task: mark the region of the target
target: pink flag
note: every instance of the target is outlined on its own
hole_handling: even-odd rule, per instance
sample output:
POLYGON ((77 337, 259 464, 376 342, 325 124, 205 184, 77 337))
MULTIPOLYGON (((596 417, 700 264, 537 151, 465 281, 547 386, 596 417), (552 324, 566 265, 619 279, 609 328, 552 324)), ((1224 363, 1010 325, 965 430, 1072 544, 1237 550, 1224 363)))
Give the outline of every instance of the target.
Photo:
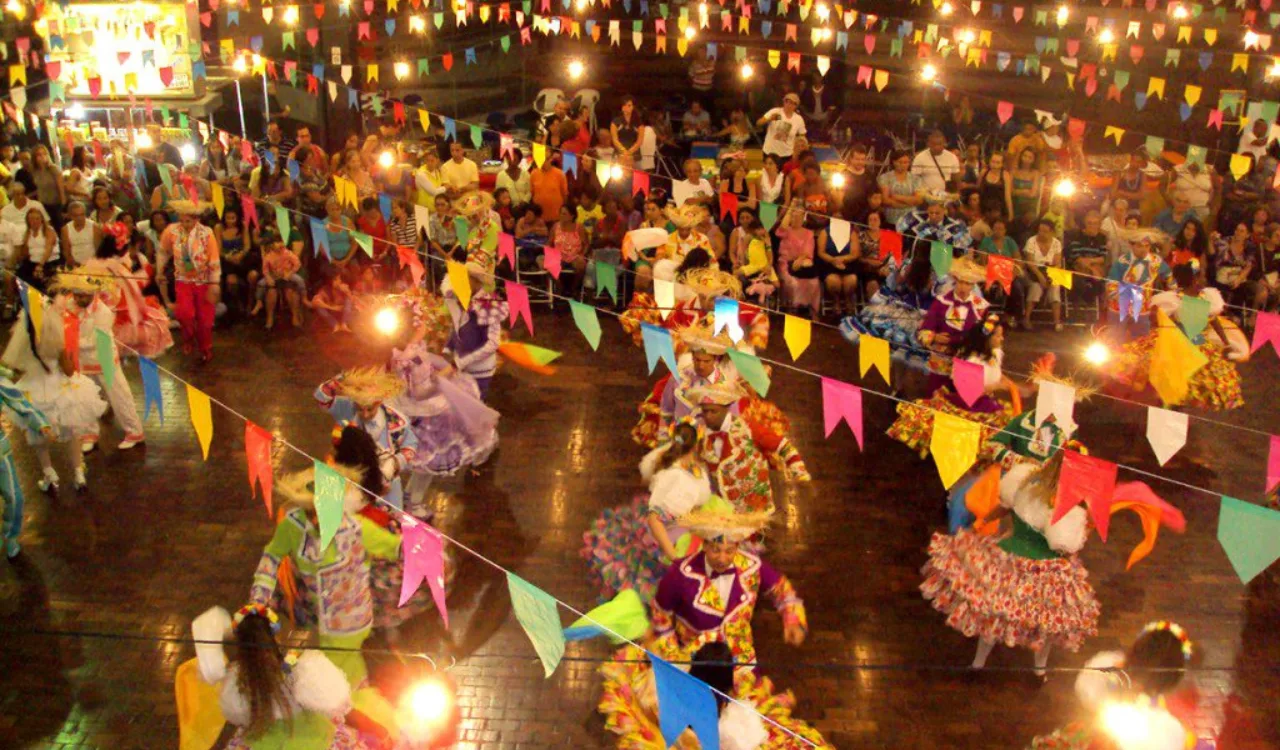
POLYGON ((1116 483, 1117 467, 1114 463, 1092 456, 1086 456, 1071 450, 1065 450, 1051 523, 1056 523, 1072 508, 1083 502, 1087 505, 1100 538, 1105 542, 1109 525, 1110 509, 1116 483))
POLYGON ((523 317, 526 327, 532 337, 534 333, 527 287, 514 281, 507 279, 505 283, 509 308, 509 326, 514 327, 517 318, 523 317))
POLYGON ((953 357, 953 370, 952 379, 957 392, 967 405, 971 407, 985 391, 984 375, 985 371, 984 365, 953 357))
POLYGON ((1251 353, 1257 352, 1265 343, 1270 343, 1280 355, 1280 316, 1274 313, 1258 312, 1255 324, 1255 331, 1251 347, 1251 353))
POLYGON ((506 134, 500 134, 500 158, 505 159, 509 153, 514 150, 513 136, 506 134))
POLYGON ((311 47, 317 46, 319 40, 320 32, 318 28, 313 27, 307 29, 305 33, 305 37, 311 47))
POLYGON ((403 606, 417 591, 423 580, 427 581, 437 608, 447 629, 448 615, 445 596, 443 542, 438 531, 419 520, 406 516, 402 521, 403 578, 399 606, 403 606))
POLYGON ((247 138, 241 140, 241 156, 243 161, 248 162, 256 162, 252 142, 247 138))
POLYGON ((1280 483, 1280 437, 1275 436, 1271 436, 1267 466, 1266 492, 1269 493, 1280 483))
POLYGON ((407 246, 397 246, 397 256, 401 268, 408 267, 410 270, 413 284, 415 287, 419 286, 425 270, 415 248, 407 246))
POLYGON ((562 269, 561 254, 558 248, 551 246, 546 246, 544 249, 544 269, 557 281, 560 277, 562 269))
POLYGON ((1080 45, 1080 39, 1067 39, 1065 47, 1067 53, 1067 57, 1073 58, 1077 56, 1080 45))
POLYGON ((649 192, 650 178, 647 172, 633 171, 632 194, 633 196, 638 193, 648 196, 649 192))
POLYGON ((1020 22, 1023 17, 1024 13, 1024 8, 1019 6, 1013 8, 1012 14, 1015 22, 1016 23, 1020 22))
POLYGON ((829 437, 842 420, 851 428, 861 450, 863 444, 863 429, 861 389, 851 384, 824 377, 822 381, 823 408, 825 435, 829 437))
POLYGON ((169 87, 173 81, 174 75, 173 66, 165 66, 158 69, 158 74, 161 81, 165 87, 169 87))
POLYGON ((247 420, 245 426, 245 448, 251 493, 255 492, 255 487, 261 487, 264 502, 269 518, 273 515, 272 501, 273 471, 271 459, 271 451, 273 438, 271 432, 247 420))
POLYGON ((510 268, 514 270, 516 266, 515 240, 513 235, 506 233, 499 233, 497 249, 499 260, 506 260, 510 268))
POLYGON ((1001 125, 1005 124, 1012 116, 1014 107, 1012 103, 1013 102, 1001 101, 997 103, 997 112, 1001 125))
POLYGON ((243 217, 247 226, 259 226, 259 220, 255 202, 251 196, 245 195, 241 195, 241 204, 243 217))

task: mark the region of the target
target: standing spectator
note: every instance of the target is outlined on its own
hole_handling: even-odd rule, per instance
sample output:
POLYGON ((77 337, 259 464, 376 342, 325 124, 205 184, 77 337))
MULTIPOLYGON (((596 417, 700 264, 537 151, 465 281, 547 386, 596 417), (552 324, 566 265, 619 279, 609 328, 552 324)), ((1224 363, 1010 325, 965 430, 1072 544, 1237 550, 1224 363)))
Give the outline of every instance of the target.
POLYGON ((967 188, 972 188, 976 189, 980 187, 979 179, 985 170, 981 158, 981 150, 978 143, 969 143, 965 148, 964 156, 961 160, 961 170, 958 180, 958 188, 962 191, 967 188))
POLYGON ((70 169, 65 181, 67 201, 76 200, 87 203, 93 190, 95 165, 93 155, 83 146, 76 146, 73 151, 70 169))
POLYGON ((716 61, 710 58, 706 45, 699 45, 695 48, 693 57, 688 70, 688 75, 693 90, 700 94, 710 93, 714 83, 716 61))
POLYGON ((1011 221, 1014 217, 1012 198, 1012 183, 1010 171, 1005 169, 1005 153, 996 151, 989 156, 987 169, 980 173, 977 181, 981 199, 981 204, 985 209, 992 206, 997 206, 1001 217, 1011 221))
POLYGON ((848 154, 845 167, 841 173, 844 179, 842 207, 843 215, 857 221, 861 221, 868 211, 867 197, 870 193, 879 191, 872 176, 866 165, 868 150, 864 144, 854 144, 848 154))
POLYGON ((751 138, 753 133, 743 108, 739 106, 734 108, 730 115, 730 119, 722 129, 713 135, 718 139, 727 138, 729 146, 734 149, 744 149, 751 138))
POLYGON ((495 184, 496 189, 506 189, 510 196, 510 204, 513 209, 518 211, 523 209, 532 199, 532 191, 530 175, 523 165, 523 153, 518 149, 513 148, 508 154, 504 170, 498 173, 495 184))
POLYGON ((1132 154, 1124 169, 1116 176, 1111 195, 1111 200, 1124 199, 1131 208, 1138 208, 1142 200, 1145 180, 1145 169, 1147 165, 1146 152, 1138 151, 1132 154))
POLYGON ((1062 267, 1062 244, 1054 233, 1055 229, 1053 223, 1047 220, 1039 220, 1037 224, 1036 233, 1028 239, 1023 249, 1023 261, 1024 277, 1027 283, 1022 324, 1027 330, 1031 330, 1031 315, 1041 299, 1047 294, 1050 302, 1055 332, 1062 330, 1059 287, 1051 283, 1047 273, 1048 267, 1062 267))
POLYGON ((1035 156, 1034 165, 1039 166, 1047 147, 1040 133, 1037 121, 1033 119, 1028 119, 1023 122, 1021 132, 1010 139, 1007 149, 1009 161, 1013 164, 1018 164, 1021 153, 1025 150, 1031 150, 1035 156))
POLYGON ((205 156, 199 166, 199 174, 201 178, 209 182, 228 183, 232 175, 227 154, 220 140, 215 137, 210 138, 205 148, 205 156))
POLYGON ((464 149, 461 143, 454 140, 450 145, 450 160, 441 166, 441 174, 447 194, 450 199, 455 199, 468 192, 477 190, 479 186, 479 180, 478 167, 474 161, 466 158, 464 149))
POLYGON ((911 172, 919 177, 928 192, 950 192, 956 178, 961 172, 960 159, 954 154, 946 149, 946 139, 941 131, 935 130, 927 137, 927 148, 916 155, 911 164, 911 172))
POLYGON ((765 154, 771 154, 779 158, 780 163, 792 156, 796 139, 805 135, 807 131, 803 117, 798 113, 799 97, 795 93, 789 92, 783 96, 783 106, 770 109, 757 122, 758 127, 767 127, 763 150, 765 154))
POLYGON ((1240 138, 1237 153, 1251 156, 1255 164, 1266 155, 1270 144, 1270 125, 1265 119, 1259 118, 1253 121, 1249 130, 1243 133, 1240 138))
POLYGON ((1035 152, 1030 148, 1025 148, 1019 152, 1015 162, 1015 166, 1010 175, 1010 208, 1012 212, 1012 219, 1021 231, 1030 232, 1040 214, 1040 205, 1043 186, 1042 173, 1036 165, 1035 152))
MULTIPOLYGON (((255 144, 255 150, 259 158, 263 160, 268 149, 275 148, 281 157, 287 158, 298 144, 285 136, 279 120, 271 120, 267 126, 266 137, 255 144)), ((181 167, 181 160, 176 164, 181 167)))
POLYGON ((328 157, 320 146, 314 143, 310 126, 303 124, 297 128, 297 144, 288 152, 288 158, 296 160, 301 166, 305 163, 321 174, 327 173, 329 162, 328 157), (303 152, 304 147, 307 151, 303 152))
POLYGON ((711 120, 710 113, 705 110, 700 101, 695 99, 690 104, 689 110, 685 112, 682 118, 682 134, 685 138, 692 139, 708 137, 711 131, 711 120))
POLYGON ((416 188, 415 203, 431 211, 435 209, 436 197, 448 193, 441 170, 441 160, 438 148, 435 143, 428 143, 421 155, 419 167, 414 173, 414 180, 416 188))
POLYGON ((672 197, 678 207, 688 203, 697 204, 708 208, 714 203, 716 195, 715 190, 711 183, 702 177, 702 165, 698 159, 690 158, 685 160, 683 167, 686 179, 673 182, 672 187, 672 197))
POLYGON ((568 181, 564 173, 558 166, 558 156, 548 155, 541 166, 530 174, 530 182, 532 201, 541 207, 544 220, 554 221, 559 215, 560 208, 568 198, 568 181))
MULTIPOLYGON (((171 201, 171 208, 180 214, 180 222, 167 227, 161 241, 167 256, 173 258, 177 303, 169 303, 179 321, 183 336, 183 348, 185 353, 197 352, 201 363, 207 363, 212 357, 212 333, 220 282, 220 254, 213 232, 200 222, 200 216, 211 207, 207 204, 185 201, 171 201)), ((157 277, 163 271, 158 266, 157 277)), ((167 291, 161 286, 167 301, 167 291)))
POLYGON ((808 121, 812 123, 816 131, 824 132, 828 121, 837 109, 835 96, 826 92, 824 77, 816 72, 811 79, 810 85, 802 92, 799 110, 808 121))
POLYGON ((610 126, 610 135, 615 154, 620 157, 624 154, 631 156, 633 160, 641 160, 640 154, 643 140, 643 132, 646 128, 641 119, 640 114, 636 109, 634 98, 630 96, 624 96, 618 115, 614 118, 610 126))
POLYGON ((659 131, 657 126, 661 120, 661 114, 657 112, 649 112, 646 118, 645 125, 641 132, 639 157, 636 163, 637 168, 643 171, 650 172, 655 168, 655 161, 660 145, 659 131))
POLYGON ((885 218, 891 227, 895 227, 900 219, 922 203, 925 192, 924 185, 917 175, 910 170, 912 159, 911 153, 904 151, 897 151, 892 154, 891 159, 892 170, 881 174, 877 181, 883 200, 885 218))
POLYGON ((67 194, 64 177, 60 168, 53 163, 48 148, 42 144, 32 150, 29 172, 35 187, 34 198, 43 205, 49 217, 51 224, 56 228, 61 226, 64 207, 67 201, 67 194))
POLYGON ((299 162, 299 174, 297 185, 299 210, 311 217, 322 218, 325 212, 324 207, 329 195, 329 182, 326 174, 316 167, 316 161, 310 157, 310 147, 301 146, 294 152, 298 156, 304 157, 299 162))

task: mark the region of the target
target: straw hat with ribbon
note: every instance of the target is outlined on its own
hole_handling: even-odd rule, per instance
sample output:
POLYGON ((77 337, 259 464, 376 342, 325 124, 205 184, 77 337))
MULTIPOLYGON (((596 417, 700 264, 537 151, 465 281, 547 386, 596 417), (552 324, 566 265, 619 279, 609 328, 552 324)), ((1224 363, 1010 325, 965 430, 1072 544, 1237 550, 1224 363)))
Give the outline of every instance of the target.
POLYGON ((171 210, 180 215, 192 215, 199 216, 208 212, 213 209, 213 203, 206 201, 176 200, 172 200, 167 204, 171 210))
POLYGON ((709 353, 715 355, 725 355, 733 343, 725 332, 718 335, 713 334, 713 322, 709 316, 704 316, 701 320, 679 331, 679 338, 689 351, 709 353))
POLYGON ((52 286, 55 291, 77 294, 89 294, 108 293, 114 291, 117 287, 117 281, 104 271, 96 274, 72 271, 63 271, 57 274, 52 286))
POLYGON ((691 202, 680 206, 666 208, 663 213, 669 221, 679 229, 693 228, 703 223, 709 216, 708 210, 702 206, 691 202))
POLYGON ((742 286, 740 281, 733 275, 713 267, 711 268, 697 268, 684 273, 679 279, 679 283, 687 287, 696 294, 705 297, 730 297, 734 299, 742 299, 742 286))
POLYGON ((745 394, 740 384, 735 380, 725 380, 714 384, 694 388, 690 390, 690 395, 694 401, 701 405, 716 405, 729 406, 736 403, 743 398, 745 394))
POLYGON ((954 260, 950 269, 949 274, 955 281, 971 283, 979 283, 986 279, 986 270, 967 256, 965 256, 954 260))
POLYGON ((341 375, 339 381, 339 394, 362 406, 372 406, 391 399, 401 394, 405 387, 403 380, 381 367, 367 367, 348 370, 341 375))
POLYGON ((455 200, 453 206, 458 213, 465 216, 471 216, 491 209, 495 203, 492 194, 476 190, 467 193, 455 200))
POLYGON ((739 512, 728 502, 714 495, 711 499, 678 520, 679 525, 687 528, 699 537, 708 542, 741 542, 762 530, 770 521, 773 513, 765 511, 755 512, 739 512))

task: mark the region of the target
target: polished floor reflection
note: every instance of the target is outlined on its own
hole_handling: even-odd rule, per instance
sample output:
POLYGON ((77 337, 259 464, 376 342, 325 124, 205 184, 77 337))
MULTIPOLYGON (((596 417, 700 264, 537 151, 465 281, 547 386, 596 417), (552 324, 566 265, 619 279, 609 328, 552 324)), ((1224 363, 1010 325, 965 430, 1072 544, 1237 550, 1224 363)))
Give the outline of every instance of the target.
MULTIPOLYGON (((177 744, 173 670, 193 653, 185 638, 191 618, 212 604, 240 606, 270 527, 261 503, 248 495, 241 420, 215 409, 213 448, 202 462, 181 387, 165 380, 165 424, 151 417, 146 447, 119 455, 111 445, 90 458, 90 491, 47 499, 35 490, 35 464, 21 438, 14 437, 28 499, 24 555, 0 572, 0 748, 164 748, 177 744)), ((891 403, 867 394, 865 450, 843 429, 824 440, 818 380, 778 370, 771 395, 790 414, 815 482, 781 490, 780 517, 766 556, 793 579, 809 607, 811 637, 799 651, 783 646, 778 618, 765 611, 756 617, 761 661, 779 684, 797 692, 798 710, 840 748, 1015 748, 1077 715, 1070 674, 1057 674, 1040 689, 1019 673, 993 671, 975 679, 962 674, 975 645, 947 627, 916 591, 928 536, 946 522, 935 469, 881 434, 893 416, 891 403)), ((628 501, 641 486, 635 469, 642 452, 628 439, 635 406, 649 388, 643 356, 608 318, 599 352, 589 350, 568 314, 536 314, 537 344, 565 352, 557 375, 545 377, 505 369, 495 381, 493 402, 503 415, 500 452, 479 474, 437 482, 429 497, 442 529, 580 609, 596 599, 578 552, 583 531, 602 508, 628 501)), ((1140 535, 1132 518, 1117 517, 1108 545, 1094 539, 1083 555, 1103 606, 1101 633, 1078 654, 1054 654, 1052 666, 1075 667, 1094 651, 1118 646, 1154 618, 1176 618, 1203 647, 1203 670, 1194 674, 1215 724, 1225 723, 1236 747, 1280 747, 1274 712, 1280 697, 1280 584, 1274 571, 1242 587, 1216 541, 1217 497, 1156 482, 1154 488, 1187 514, 1186 535, 1163 534, 1153 555, 1126 574, 1123 561, 1140 535)), ((504 581, 494 568, 461 554, 447 635, 430 614, 409 625, 398 648, 450 657, 464 710, 460 748, 604 748, 613 745, 594 709, 598 685, 592 660, 608 653, 604 643, 570 645, 569 658, 548 681, 511 614, 504 581)), ((217 332, 214 364, 197 371, 173 355, 161 360, 213 395, 318 456, 326 451, 331 423, 310 398, 315 384, 346 366, 379 361, 386 351, 340 339, 242 329, 217 332)), ((1082 437, 1096 454, 1237 497, 1257 498, 1264 481, 1267 438, 1192 421, 1190 445, 1161 470, 1144 442, 1145 410, 1100 399, 1079 408, 1082 437)), ((1245 367, 1248 410, 1214 418, 1271 432, 1280 366, 1270 350, 1245 367)), ((818 330, 799 365, 857 383, 857 353, 830 331, 818 330)), ((371 657, 376 675, 390 684, 426 663, 379 654, 371 657)), ((1028 666, 1030 653, 996 649, 991 667, 1028 666)), ((1067 356, 1082 345, 1079 332, 1051 339, 1067 356)), ((776 329, 769 356, 789 360, 776 329)), ((279 452, 280 466, 301 468, 304 458, 279 452)), ((1032 359, 1013 342, 1013 369, 1032 359)), ((874 373, 866 386, 884 389, 874 373)), ((140 394, 136 367, 128 372, 140 394)))

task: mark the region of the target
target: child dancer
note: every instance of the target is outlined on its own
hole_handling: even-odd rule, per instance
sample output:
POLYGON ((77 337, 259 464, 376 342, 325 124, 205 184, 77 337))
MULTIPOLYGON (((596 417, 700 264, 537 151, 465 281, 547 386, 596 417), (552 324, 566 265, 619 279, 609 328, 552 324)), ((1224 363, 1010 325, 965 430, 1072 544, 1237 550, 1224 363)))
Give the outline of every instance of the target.
MULTIPOLYGON (((12 457, 12 447, 6 433, 0 432, 0 496, 3 500, 3 540, 6 557, 11 559, 17 556, 21 549, 18 540, 23 524, 24 495, 12 457)), ((12 381, 13 374, 6 370, 0 370, 0 404, 16 417, 23 427, 31 433, 37 433, 46 441, 54 438, 53 430, 44 414, 30 402, 23 393, 12 381)))

